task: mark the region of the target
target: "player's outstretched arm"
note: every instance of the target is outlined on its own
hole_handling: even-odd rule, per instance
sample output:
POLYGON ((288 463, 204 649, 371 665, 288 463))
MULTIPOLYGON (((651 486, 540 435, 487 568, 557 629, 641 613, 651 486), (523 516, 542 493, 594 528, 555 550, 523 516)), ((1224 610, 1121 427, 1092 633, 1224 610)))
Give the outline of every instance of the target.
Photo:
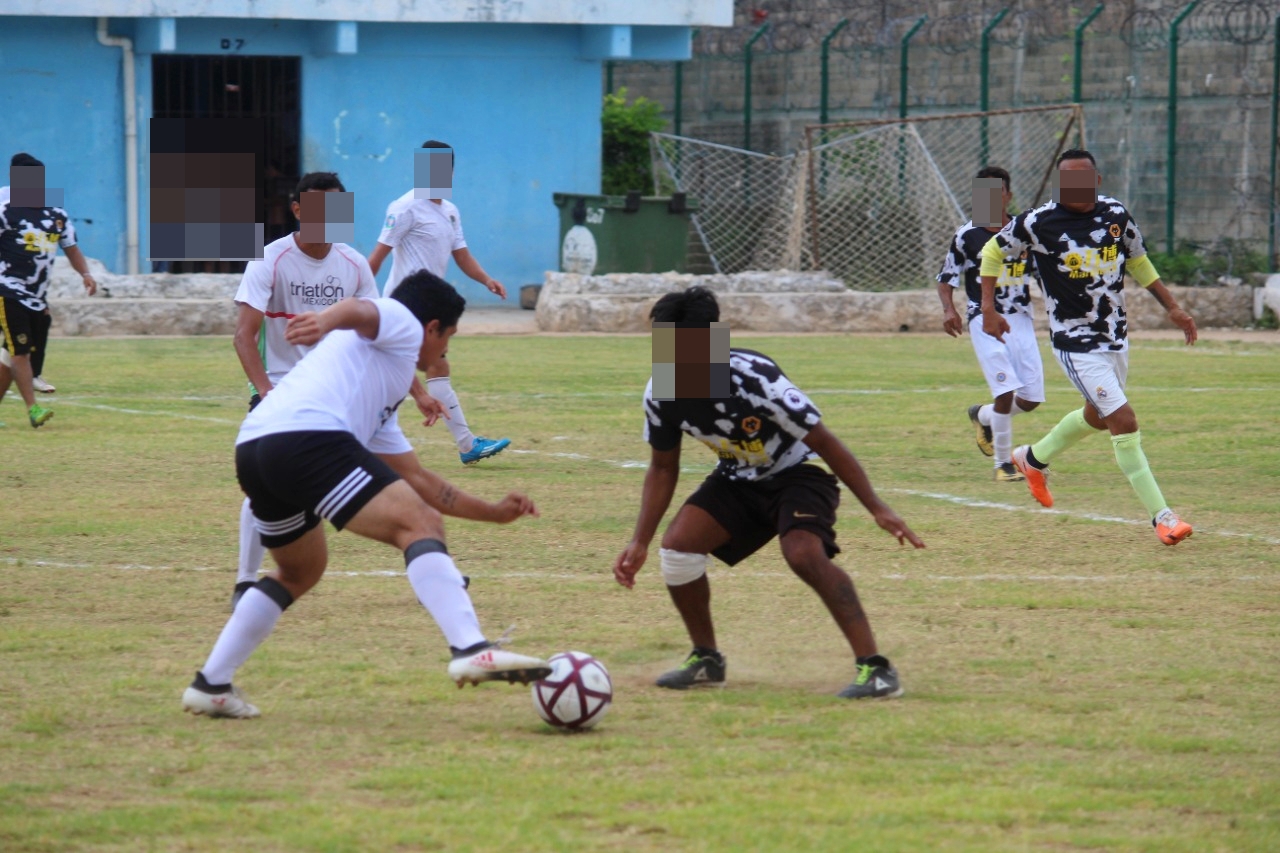
POLYGON ((294 316, 288 322, 285 334, 286 341, 291 344, 308 346, 316 344, 332 330, 355 330, 360 336, 370 340, 376 340, 380 326, 380 315, 377 306, 371 301, 352 297, 343 300, 318 313, 308 312, 294 316))
POLYGON ((1148 256, 1144 255, 1129 263, 1129 272, 1138 280, 1166 311, 1170 321, 1183 331, 1186 344, 1193 345, 1198 337, 1198 331, 1193 317, 1180 306, 1159 277, 1148 256))
POLYGON ((498 502, 491 503, 462 491, 435 473, 423 468, 416 454, 410 451, 399 454, 377 454, 389 466, 407 482, 428 505, 445 515, 472 520, 506 524, 528 514, 537 518, 539 513, 531 499, 514 491, 498 502))
POLYGON ((367 259, 373 274, 377 275, 383 262, 393 250, 391 246, 378 242, 373 250, 367 259))
POLYGON ((924 543, 876 494, 860 464, 845 445, 820 422, 804 438, 805 444, 819 455, 872 515, 878 526, 897 538, 900 543, 909 542, 916 548, 925 548, 924 543))
POLYGON ((619 584, 629 589, 634 587, 634 579, 646 560, 648 547, 656 532, 658 525, 670 504, 679 476, 680 444, 666 451, 652 450, 651 462, 644 481, 640 511, 631 541, 614 562, 613 571, 615 578, 619 584))
POLYGON ((482 284, 493 293, 505 300, 508 296, 505 287, 498 281, 490 277, 466 247, 452 251, 452 255, 459 268, 469 277, 482 284))

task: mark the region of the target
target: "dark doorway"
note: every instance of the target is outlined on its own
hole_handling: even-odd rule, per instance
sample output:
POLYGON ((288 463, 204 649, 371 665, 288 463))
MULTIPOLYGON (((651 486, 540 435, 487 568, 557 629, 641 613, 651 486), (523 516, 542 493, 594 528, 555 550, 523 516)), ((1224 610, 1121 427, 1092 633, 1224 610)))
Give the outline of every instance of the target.
MULTIPOLYGON (((266 122, 266 160, 264 164, 263 207, 266 213, 265 244, 295 230, 287 202, 300 176, 300 59, 291 57, 206 56, 153 56, 153 118, 258 118, 266 122)), ((186 261, 168 263, 169 272, 243 272, 245 261, 186 261)))

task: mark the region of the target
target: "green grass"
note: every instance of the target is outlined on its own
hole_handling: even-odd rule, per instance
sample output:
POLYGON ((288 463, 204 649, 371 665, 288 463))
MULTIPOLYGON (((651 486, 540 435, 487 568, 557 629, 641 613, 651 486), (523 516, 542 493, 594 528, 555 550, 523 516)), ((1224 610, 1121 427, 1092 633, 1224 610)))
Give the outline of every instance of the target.
MULTIPOLYGON (((908 695, 896 702, 851 705, 833 697, 853 676, 849 655, 820 603, 787 569, 773 545, 737 568, 713 567, 714 608, 731 684, 720 691, 673 695, 649 685, 687 652, 686 640, 652 563, 629 593, 612 582, 609 565, 631 535, 645 459, 639 402, 650 358, 646 337, 464 337, 450 351, 467 416, 481 433, 512 437, 512 450, 475 468, 462 468, 444 430, 406 425, 425 463, 484 497, 522 489, 537 500, 543 516, 501 528, 451 520, 448 539, 491 634, 515 622, 521 651, 589 650, 611 667, 617 700, 595 732, 564 737, 538 722, 526 689, 492 685, 458 692, 445 676, 445 645, 402 577, 398 553, 348 535, 331 536, 330 575, 289 613, 236 679, 264 711, 259 721, 214 721, 181 714, 178 697, 223 625, 235 567, 239 497, 231 450, 246 398, 229 339, 57 340, 47 373, 61 388, 49 426, 31 431, 11 396, 0 407, 0 488, 0 851, 269 850, 1003 850, 1272 851, 1280 848, 1280 536, 1275 517, 1280 501, 1280 347, 1260 342, 1137 342, 1131 355, 1130 390, 1152 467, 1171 502, 1196 526, 1196 536, 1172 550, 1159 545, 1101 436, 1054 460, 1056 513, 1039 512, 1021 485, 996 484, 973 445, 963 409, 986 395, 968 343, 930 336, 738 338, 776 357, 860 458, 880 492, 929 544, 924 552, 899 548, 846 494, 840 522, 841 563, 855 578, 884 650, 900 668, 908 695)), ((1049 403, 1014 422, 1015 439, 1034 440, 1078 402, 1053 361, 1046 359, 1049 403)), ((688 442, 678 500, 713 466, 712 455, 688 442)))

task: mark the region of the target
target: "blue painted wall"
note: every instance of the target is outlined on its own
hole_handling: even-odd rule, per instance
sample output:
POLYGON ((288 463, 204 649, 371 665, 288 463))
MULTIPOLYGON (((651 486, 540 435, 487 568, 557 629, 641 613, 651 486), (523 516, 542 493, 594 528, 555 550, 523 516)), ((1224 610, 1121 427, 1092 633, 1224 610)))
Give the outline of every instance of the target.
MULTIPOLYGON (((574 25, 360 23, 357 54, 332 54, 334 24, 309 21, 186 19, 176 21, 176 54, 225 54, 222 39, 243 39, 242 55, 301 56, 303 170, 336 170, 356 197, 356 247, 367 254, 375 244, 387 203, 412 187, 413 153, 427 137, 447 141, 457 150, 454 201, 460 208, 470 248, 491 275, 505 283, 513 300, 520 285, 537 281, 558 262, 558 211, 550 200, 553 191, 592 193, 599 191, 601 78, 599 58, 582 58, 583 28, 574 25)), ((0 154, 27 149, 48 163, 50 184, 67 186, 67 207, 76 221, 84 251, 117 272, 124 271, 125 218, 120 50, 97 44, 94 19, 0 17, 0 115, 17 118, 0 123, 0 154)), ((136 38, 142 269, 148 270, 147 122, 151 105, 151 52, 158 47, 155 24, 113 19, 111 32, 136 38)), ((494 303, 497 299, 452 266, 448 276, 470 301, 494 303)), ((673 27, 680 36, 666 41, 687 45, 687 28, 673 27)))
POLYGON ((0 184, 7 184, 9 158, 18 151, 28 151, 46 164, 47 186, 64 188, 65 205, 73 218, 82 250, 117 272, 124 270, 125 244, 122 78, 119 50, 97 44, 93 19, 80 18, 58 19, 27 17, 0 17, 0 178, 0 184))

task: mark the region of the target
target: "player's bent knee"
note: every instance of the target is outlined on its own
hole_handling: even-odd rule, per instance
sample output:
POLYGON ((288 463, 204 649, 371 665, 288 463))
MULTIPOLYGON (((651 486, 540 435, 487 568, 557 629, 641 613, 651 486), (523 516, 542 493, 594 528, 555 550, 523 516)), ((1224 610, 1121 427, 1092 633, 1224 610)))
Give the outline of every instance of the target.
POLYGON ((706 554, 696 554, 660 548, 660 564, 663 577, 667 586, 682 586, 696 581, 705 575, 708 558, 706 554))

